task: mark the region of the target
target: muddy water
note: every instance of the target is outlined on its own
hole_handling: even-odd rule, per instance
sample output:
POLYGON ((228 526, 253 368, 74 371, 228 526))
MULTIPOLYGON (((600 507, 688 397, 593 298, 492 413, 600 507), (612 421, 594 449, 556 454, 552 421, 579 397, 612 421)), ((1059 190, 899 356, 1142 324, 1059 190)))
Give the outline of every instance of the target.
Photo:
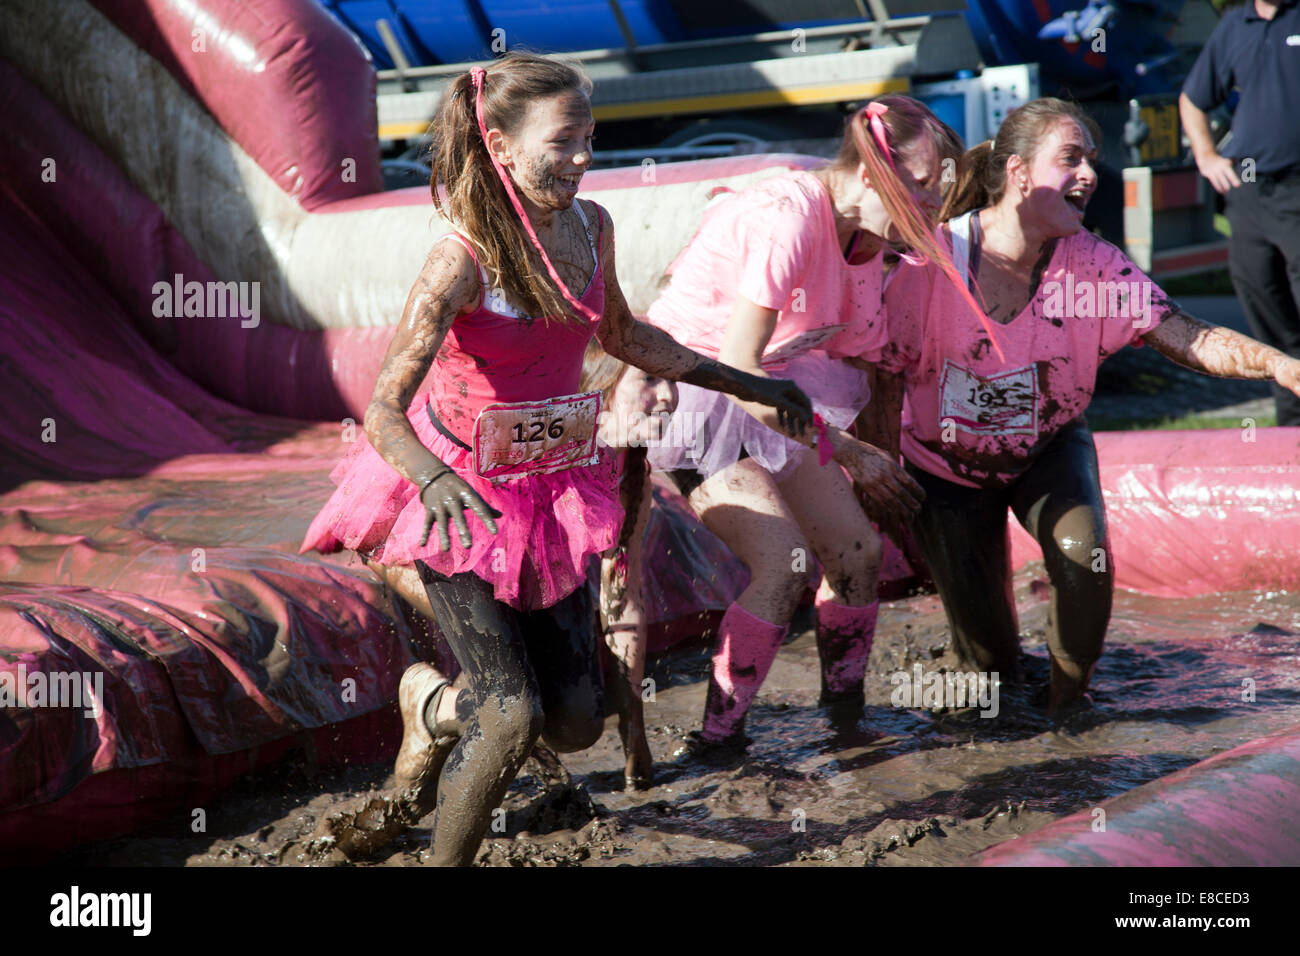
MULTIPOLYGON (((785 645, 750 715, 748 730, 755 740, 745 757, 719 766, 671 756, 681 733, 700 725, 708 660, 702 646, 661 659, 650 673, 657 685, 655 700, 644 705, 657 776, 652 790, 622 793, 621 752, 613 720, 597 747, 563 758, 573 783, 564 784, 530 760, 504 803, 503 832, 489 834, 477 858, 481 865, 930 865, 962 863, 978 851, 1271 731, 1300 725, 1300 595, 1286 593, 1221 595, 1170 602, 1119 592, 1106 652, 1094 678, 1093 705, 1054 725, 1041 714, 1048 669, 1044 636, 1047 608, 1045 583, 1031 571, 1017 578, 1026 679, 1000 692, 1000 716, 987 720, 974 711, 936 712, 891 706, 891 675, 921 662, 928 670, 948 662, 947 630, 937 597, 924 596, 882 605, 864 715, 847 721, 816 706, 819 679, 814 634, 805 626, 785 645)), ((243 781, 208 810, 208 835, 189 834, 189 817, 165 822, 144 835, 79 849, 66 859, 88 864, 280 865, 343 862, 337 854, 307 856, 302 847, 322 816, 383 785, 391 766, 352 767, 307 778, 303 766, 290 764, 270 774, 243 781)), ((364 865, 426 865, 432 820, 428 818, 364 865)))

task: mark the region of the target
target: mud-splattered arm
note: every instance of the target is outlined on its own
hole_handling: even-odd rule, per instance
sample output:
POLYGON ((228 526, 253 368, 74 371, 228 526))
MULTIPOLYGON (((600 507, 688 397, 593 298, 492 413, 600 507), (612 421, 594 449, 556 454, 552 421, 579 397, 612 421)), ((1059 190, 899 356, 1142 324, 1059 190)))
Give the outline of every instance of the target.
POLYGON ((382 366, 365 415, 365 432, 373 447, 397 472, 420 488, 421 499, 428 510, 428 519, 420 540, 423 545, 436 522, 443 551, 450 550, 447 521, 455 523, 463 546, 472 544, 463 511, 469 507, 492 533, 497 531, 491 517, 500 515, 419 440, 405 413, 427 373, 455 317, 478 299, 478 276, 473 260, 460 242, 444 241, 435 244, 410 292, 382 366))
POLYGON ((1171 360, 1194 370, 1221 377, 1252 379, 1273 379, 1296 394, 1300 394, 1300 361, 1234 330, 1208 324, 1178 311, 1164 320, 1157 328, 1143 336, 1144 340, 1171 360))
POLYGON ((794 435, 802 434, 812 420, 811 402, 798 386, 788 380, 768 378, 739 370, 706 357, 680 344, 665 332, 635 318, 627 305, 616 276, 613 225, 601 211, 604 242, 601 255, 605 289, 605 311, 596 334, 604 349, 612 356, 660 377, 730 394, 744 401, 751 401, 776 408, 782 430, 794 435))
POLYGON ((411 290, 383 362, 364 418, 365 432, 373 447, 394 469, 418 486, 447 466, 420 442, 405 414, 457 314, 473 302, 477 295, 477 279, 472 258, 459 242, 445 241, 435 244, 411 290))

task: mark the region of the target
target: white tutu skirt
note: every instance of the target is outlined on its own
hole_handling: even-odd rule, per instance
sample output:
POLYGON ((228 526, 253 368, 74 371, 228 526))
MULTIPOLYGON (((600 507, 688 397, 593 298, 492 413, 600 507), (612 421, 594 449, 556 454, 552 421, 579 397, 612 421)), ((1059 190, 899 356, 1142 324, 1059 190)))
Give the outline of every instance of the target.
MULTIPOLYGON (((751 417, 725 394, 679 382, 679 402, 663 437, 648 444, 648 457, 654 469, 664 471, 683 469, 698 471, 704 479, 737 463, 743 450, 779 481, 788 477, 801 463, 805 454, 815 452, 751 417)), ((769 370, 771 377, 792 379, 804 390, 827 425, 847 429, 871 398, 866 372, 844 361, 814 350, 790 360, 784 368, 769 370)))

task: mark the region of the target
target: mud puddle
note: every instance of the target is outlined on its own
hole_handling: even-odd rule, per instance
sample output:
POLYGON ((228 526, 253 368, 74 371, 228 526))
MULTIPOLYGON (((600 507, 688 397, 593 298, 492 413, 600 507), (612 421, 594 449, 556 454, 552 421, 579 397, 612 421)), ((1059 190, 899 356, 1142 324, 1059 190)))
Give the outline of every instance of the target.
MULTIPOLYGON (((923 596, 882 605, 864 711, 855 720, 817 706, 818 664, 809 617, 799 619, 751 713, 747 730, 755 740, 744 757, 716 765, 673 755, 684 732, 699 726, 708 664, 704 645, 660 658, 651 673, 657 692, 644 706, 656 770, 655 786, 642 792, 622 792, 621 751, 613 719, 595 748, 562 757, 572 780, 558 781, 531 762, 511 787, 499 825, 481 847, 477 864, 496 866, 676 865, 906 866, 962 864, 979 851, 1264 734, 1300 724, 1300 595, 1283 593, 1232 594, 1171 602, 1118 592, 1106 653, 1095 674, 1092 705, 1053 725, 1041 708, 1047 680, 1045 583, 1031 571, 1017 577, 1026 680, 1001 690, 997 717, 892 706, 895 674, 943 667, 949 661, 947 627, 937 596, 923 596)), ((302 852, 321 817, 383 790, 391 765, 348 767, 309 775, 304 764, 291 761, 272 772, 243 780, 207 809, 207 834, 192 834, 188 815, 167 821, 141 834, 77 849, 58 862, 89 865, 425 865, 429 858, 432 816, 406 831, 375 858, 356 864, 302 852)))

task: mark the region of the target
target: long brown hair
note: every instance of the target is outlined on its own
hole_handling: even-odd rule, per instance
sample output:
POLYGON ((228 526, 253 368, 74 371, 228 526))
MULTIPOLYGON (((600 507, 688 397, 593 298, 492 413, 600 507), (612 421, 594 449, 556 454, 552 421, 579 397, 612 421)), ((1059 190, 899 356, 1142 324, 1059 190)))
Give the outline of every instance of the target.
MULTIPOLYGON (((620 484, 620 498, 625 514, 618 540, 618 547, 628 547, 635 526, 648 474, 646 464, 648 451, 644 444, 627 449, 620 484)), ((602 396, 602 408, 607 411, 611 408, 614 392, 629 367, 627 363, 608 354, 594 337, 589 342, 585 353, 580 383, 580 391, 599 391, 602 396)))
POLYGON ((1044 139, 1062 118, 1073 119, 1089 132, 1096 147, 1101 148, 1101 132, 1097 123, 1076 103, 1052 97, 1044 97, 1029 102, 1011 111, 1004 119, 995 139, 983 142, 968 150, 963 158, 958 183, 947 195, 940 219, 945 221, 973 210, 997 204, 1005 194, 1007 161, 1015 154, 1030 163, 1044 139))
POLYGON ((904 257, 916 264, 933 263, 951 282, 967 305, 980 320, 998 357, 1005 358, 997 335, 984 311, 961 279, 948 251, 935 233, 934 225, 914 201, 895 170, 902 156, 915 147, 924 134, 934 143, 942 168, 949 159, 955 165, 961 157, 962 143, 958 135, 920 102, 906 96, 888 95, 873 101, 887 108, 877 118, 884 126, 885 151, 871 129, 870 106, 859 111, 850 118, 840 153, 834 165, 838 168, 856 169, 859 162, 865 166, 871 182, 891 220, 914 255, 904 257))
POLYGON ((942 169, 946 160, 951 160, 954 168, 961 158, 963 145, 959 136, 922 103, 908 96, 892 94, 879 97, 874 102, 888 108, 878 118, 883 123, 889 154, 885 154, 871 131, 867 108, 859 110, 847 120, 839 153, 832 166, 847 171, 855 170, 860 163, 865 166, 872 186, 893 223, 906 244, 926 259, 942 259, 942 253, 933 234, 934 226, 916 205, 895 169, 911 151, 915 150, 924 136, 934 145, 942 169))
MULTIPOLYGON (((491 281, 505 292, 512 304, 530 316, 558 317, 562 321, 587 324, 578 318, 550 280, 494 168, 477 124, 475 87, 469 72, 462 74, 445 90, 432 126, 435 140, 431 158, 432 172, 430 186, 435 208, 473 243, 491 281)), ((488 129, 498 128, 509 137, 516 134, 524 122, 530 102, 571 92, 592 93, 592 82, 576 63, 521 51, 512 51, 486 67, 483 89, 484 120, 488 129)))

